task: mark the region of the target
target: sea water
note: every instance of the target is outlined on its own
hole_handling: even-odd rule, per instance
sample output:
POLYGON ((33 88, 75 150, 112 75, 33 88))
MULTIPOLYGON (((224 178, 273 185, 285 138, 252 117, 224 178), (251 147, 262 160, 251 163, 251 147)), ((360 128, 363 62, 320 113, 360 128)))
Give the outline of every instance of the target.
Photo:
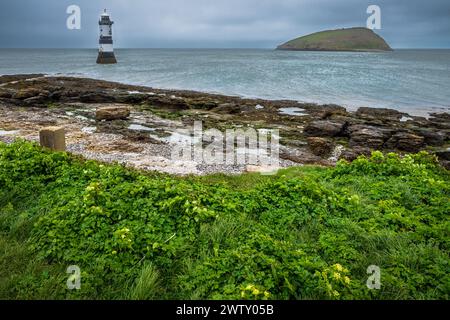
POLYGON ((374 53, 339 52, 301 52, 254 49, 117 49, 116 54, 119 63, 114 65, 96 65, 97 50, 91 49, 0 49, 0 74, 44 73, 51 75, 62 75, 88 77, 131 84, 170 89, 185 89, 239 96, 272 99, 289 99, 305 102, 342 105, 351 110, 364 106, 392 108, 415 115, 426 115, 431 112, 450 112, 450 50, 396 50, 392 52, 374 53))

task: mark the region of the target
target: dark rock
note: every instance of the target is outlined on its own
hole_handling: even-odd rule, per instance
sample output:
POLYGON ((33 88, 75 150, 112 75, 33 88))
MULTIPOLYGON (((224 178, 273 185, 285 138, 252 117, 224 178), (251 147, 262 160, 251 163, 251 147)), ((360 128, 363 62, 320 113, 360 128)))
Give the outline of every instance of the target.
POLYGON ((430 116, 429 122, 431 122, 433 127, 439 129, 450 129, 450 114, 448 113, 432 113, 430 116))
POLYGON ((51 92, 59 91, 63 90, 63 87, 59 86, 49 85, 45 85, 44 84, 43 89, 48 91, 51 92))
POLYGON ((13 94, 13 93, 7 90, 1 89, 0 90, 0 98, 4 98, 8 99, 12 98, 13 94))
POLYGON ((347 112, 346 108, 335 104, 324 104, 326 105, 321 105, 325 108, 330 111, 334 114, 347 114, 347 112))
POLYGON ((450 114, 448 113, 431 113, 430 116, 430 120, 437 121, 441 121, 450 122, 450 114))
POLYGON ((295 148, 303 148, 309 145, 308 144, 306 141, 298 140, 289 140, 285 142, 286 144, 287 145, 288 145, 295 148))
POLYGON ((99 92, 95 92, 97 93, 87 93, 80 96, 80 101, 84 103, 104 103, 113 102, 116 100, 115 99, 112 95, 99 92))
POLYGON ((322 137, 308 137, 307 140, 309 146, 314 155, 322 157, 325 157, 329 155, 332 151, 335 145, 334 145, 333 141, 330 140, 322 137))
POLYGON ((33 97, 23 100, 24 103, 29 106, 44 106, 47 100, 45 97, 41 96, 36 96, 34 97, 33 97))
POLYGON ((396 120, 400 120, 404 114, 396 110, 384 108, 375 108, 361 107, 356 111, 356 115, 359 117, 366 118, 385 119, 396 120))
POLYGON ((395 134, 387 141, 386 145, 388 148, 395 149, 408 152, 418 152, 423 146, 425 138, 411 133, 405 132, 400 132, 395 134))
POLYGON ((357 159, 358 156, 362 155, 367 156, 367 157, 371 155, 371 150, 368 148, 362 147, 358 147, 358 146, 351 149, 347 149, 342 152, 340 158, 340 159, 344 159, 351 162, 352 161, 356 159, 357 159))
POLYGON ((48 97, 51 100, 56 101, 60 100, 61 96, 62 96, 62 92, 60 91, 54 91, 56 92, 51 92, 48 97))
POLYGON ((235 114, 240 113, 241 110, 239 105, 238 105, 231 103, 225 103, 217 106, 217 107, 211 110, 214 112, 215 112, 223 114, 235 114))
POLYGON ((450 161, 445 160, 441 160, 440 162, 441 166, 447 169, 448 170, 450 170, 450 161))
POLYGON ((218 103, 208 100, 191 100, 190 103, 191 107, 195 109, 203 109, 210 110, 215 108, 218 107, 218 103))
POLYGON ((19 75, 6 75, 0 76, 0 84, 9 83, 9 82, 18 81, 35 78, 43 77, 45 75, 43 74, 21 74, 19 75))
POLYGON ((336 105, 331 104, 327 105, 323 105, 324 110, 318 113, 318 115, 317 115, 320 119, 325 120, 333 116, 339 115, 341 116, 345 116, 349 114, 347 113, 346 108, 336 105))
POLYGON ((377 127, 364 125, 354 125, 347 128, 347 130, 350 136, 349 146, 351 147, 360 146, 368 148, 376 149, 380 149, 383 145, 386 139, 388 139, 390 135, 390 131, 389 130, 377 127))
POLYGON ((344 131, 346 123, 324 120, 314 121, 310 123, 305 127, 304 132, 307 136, 324 137, 333 137, 341 135, 344 131))
POLYGON ((13 96, 14 99, 23 100, 37 96, 41 93, 41 90, 33 88, 25 88, 27 89, 22 89, 15 93, 13 96))
POLYGON ((133 104, 139 104, 146 100, 146 95, 142 94, 124 94, 126 95, 121 95, 116 98, 116 101, 120 103, 133 104))
POLYGON ((28 105, 42 105, 46 104, 49 100, 49 98, 50 92, 46 90, 41 90, 37 96, 33 96, 29 98, 22 100, 28 105))
POLYGON ((442 146, 445 142, 446 137, 445 133, 429 129, 424 128, 424 129, 415 130, 415 133, 420 136, 424 136, 424 142, 426 145, 435 146, 442 146))
POLYGON ((446 150, 444 150, 435 152, 436 156, 441 159, 443 160, 450 161, 450 150, 448 149, 446 150))
POLYGON ((69 89, 70 90, 63 91, 61 95, 62 98, 79 98, 81 96, 81 92, 75 90, 69 89))
POLYGON ((148 103, 154 106, 159 107, 166 108, 174 110, 186 110, 190 109, 190 107, 188 103, 183 99, 173 99, 169 98, 166 96, 148 96, 147 99, 147 103, 148 103))
POLYGON ((280 158, 302 164, 317 164, 326 166, 330 166, 331 164, 330 162, 324 159, 309 152, 301 151, 302 150, 298 150, 294 151, 288 151, 290 152, 285 151, 280 153, 280 158))
POLYGON ((412 116, 411 118, 414 120, 408 120, 407 123, 416 126, 421 127, 425 127, 430 125, 430 123, 428 119, 424 117, 418 116, 412 116))

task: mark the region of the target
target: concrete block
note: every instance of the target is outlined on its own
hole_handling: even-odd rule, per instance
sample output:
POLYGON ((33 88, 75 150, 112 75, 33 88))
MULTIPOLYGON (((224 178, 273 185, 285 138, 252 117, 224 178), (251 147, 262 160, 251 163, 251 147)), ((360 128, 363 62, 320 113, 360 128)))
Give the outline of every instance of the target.
POLYGON ((40 136, 40 146, 48 148, 54 151, 66 151, 65 136, 65 131, 63 127, 48 127, 41 129, 39 134, 40 136))

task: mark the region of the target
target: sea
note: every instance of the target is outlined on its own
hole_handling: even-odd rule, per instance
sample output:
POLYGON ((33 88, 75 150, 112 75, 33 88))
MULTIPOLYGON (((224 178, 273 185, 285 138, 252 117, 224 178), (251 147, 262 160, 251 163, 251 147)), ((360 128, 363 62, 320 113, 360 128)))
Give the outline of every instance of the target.
POLYGON ((343 52, 310 52, 280 51, 265 49, 116 49, 117 65, 96 65, 97 49, 0 49, 0 75, 32 73, 86 77, 165 89, 183 89, 245 97, 269 99, 286 99, 319 104, 337 104, 352 110, 362 107, 392 108, 412 115, 427 116, 431 113, 450 112, 450 50, 421 50, 399 49, 392 52, 373 53, 343 52))

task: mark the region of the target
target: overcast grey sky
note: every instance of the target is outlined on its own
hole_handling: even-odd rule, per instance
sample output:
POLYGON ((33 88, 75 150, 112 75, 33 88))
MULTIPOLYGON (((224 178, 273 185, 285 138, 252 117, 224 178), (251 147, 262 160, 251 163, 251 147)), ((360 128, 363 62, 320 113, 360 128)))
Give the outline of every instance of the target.
POLYGON ((279 44, 298 36, 322 30, 356 26, 365 26, 368 15, 365 11, 370 4, 380 5, 382 12, 382 30, 377 31, 393 48, 450 48, 450 0, 237 0, 0 0, 0 47, 93 48, 97 46, 98 36, 98 17, 103 8, 108 8, 114 21, 114 38, 116 47, 147 48, 239 48, 272 48, 279 44), (66 8, 73 4, 80 6, 82 11, 81 30, 67 30, 66 25, 67 16, 66 8))

